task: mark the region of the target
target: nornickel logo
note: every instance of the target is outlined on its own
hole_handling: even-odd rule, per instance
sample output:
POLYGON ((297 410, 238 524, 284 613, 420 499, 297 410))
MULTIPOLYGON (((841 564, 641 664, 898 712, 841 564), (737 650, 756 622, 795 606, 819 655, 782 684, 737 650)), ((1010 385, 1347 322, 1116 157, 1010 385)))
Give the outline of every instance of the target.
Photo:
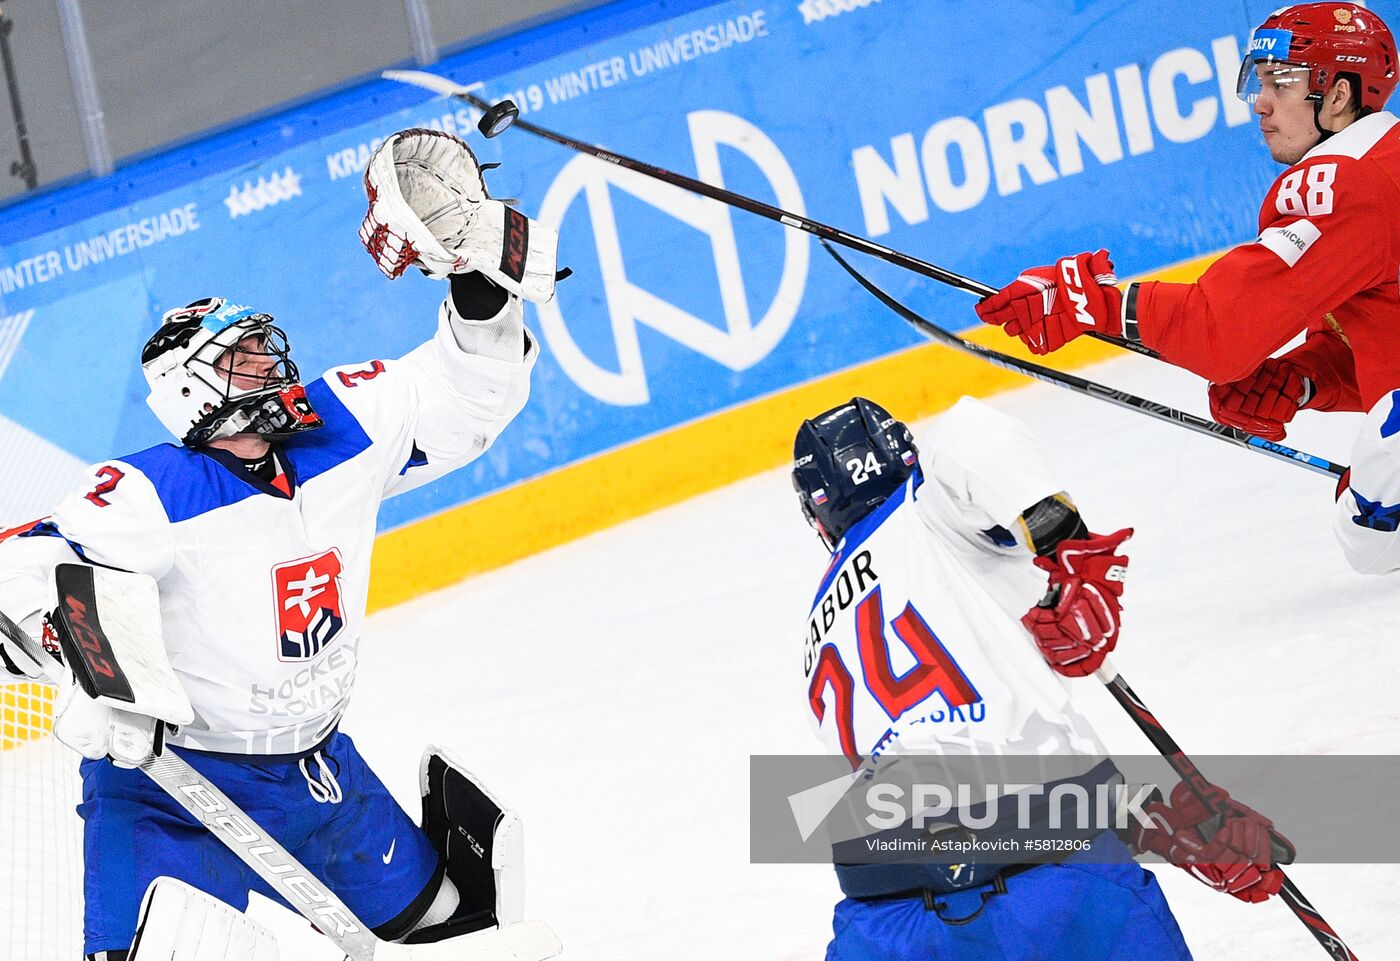
MULTIPOLYGON (((588 208, 603 290, 599 306, 581 306, 575 323, 597 329, 599 307, 606 308, 616 360, 606 366, 593 359, 573 336, 561 305, 568 295, 538 306, 541 328, 555 358, 578 387, 606 404, 637 407, 651 400, 638 326, 645 326, 676 343, 736 372, 748 369, 766 357, 785 336, 799 308, 808 273, 811 247, 807 233, 775 227, 782 235, 782 258, 741 258, 730 209, 722 203, 585 155, 567 162, 549 188, 540 206, 540 221, 560 225, 576 199, 582 196, 588 208), (629 277, 613 195, 616 190, 707 237, 712 260, 688 264, 687 272, 714 270, 719 300, 701 317, 666 299, 663 291, 645 289, 629 277), (782 271, 762 316, 752 317, 745 272, 782 271)), ((777 206, 805 216, 805 205, 793 171, 775 143, 758 127, 738 116, 723 111, 701 110, 686 115, 699 180, 713 184, 724 184, 719 148, 743 155, 769 181, 777 206)))

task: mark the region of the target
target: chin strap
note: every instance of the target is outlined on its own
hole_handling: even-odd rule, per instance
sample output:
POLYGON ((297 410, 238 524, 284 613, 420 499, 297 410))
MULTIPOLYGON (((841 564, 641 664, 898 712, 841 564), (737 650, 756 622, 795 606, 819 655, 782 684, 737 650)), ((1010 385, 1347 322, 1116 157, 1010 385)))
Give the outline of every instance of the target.
POLYGON ((1319 134, 1319 139, 1315 145, 1323 143, 1335 133, 1322 127, 1320 123, 1320 113, 1322 105, 1321 99, 1314 102, 1314 125, 1319 134))

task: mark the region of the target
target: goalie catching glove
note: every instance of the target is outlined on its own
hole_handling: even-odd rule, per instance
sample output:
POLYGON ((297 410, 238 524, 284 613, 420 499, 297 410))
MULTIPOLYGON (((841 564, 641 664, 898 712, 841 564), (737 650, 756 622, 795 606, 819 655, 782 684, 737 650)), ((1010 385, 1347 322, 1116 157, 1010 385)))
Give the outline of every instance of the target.
POLYGON ((553 298, 556 275, 557 231, 530 219, 487 194, 480 164, 468 146, 456 136, 430 129, 412 128, 393 134, 373 154, 363 177, 370 206, 359 232, 363 244, 386 276, 393 280, 414 264, 433 279, 477 271, 522 298, 541 304, 553 298))

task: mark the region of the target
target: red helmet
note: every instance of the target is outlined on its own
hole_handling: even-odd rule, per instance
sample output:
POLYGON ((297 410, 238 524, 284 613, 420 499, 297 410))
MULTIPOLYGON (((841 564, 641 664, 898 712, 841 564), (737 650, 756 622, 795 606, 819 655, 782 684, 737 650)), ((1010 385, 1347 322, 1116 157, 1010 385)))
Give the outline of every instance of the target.
POLYGON ((1238 96, 1251 102, 1259 91, 1254 68, 1257 63, 1282 62, 1308 67, 1308 99, 1320 100, 1339 74, 1348 73, 1360 76, 1360 100, 1363 115, 1381 109, 1397 85, 1397 58, 1395 41, 1387 25, 1374 13, 1353 3, 1307 3, 1282 8, 1272 14, 1252 33, 1237 85, 1238 96))

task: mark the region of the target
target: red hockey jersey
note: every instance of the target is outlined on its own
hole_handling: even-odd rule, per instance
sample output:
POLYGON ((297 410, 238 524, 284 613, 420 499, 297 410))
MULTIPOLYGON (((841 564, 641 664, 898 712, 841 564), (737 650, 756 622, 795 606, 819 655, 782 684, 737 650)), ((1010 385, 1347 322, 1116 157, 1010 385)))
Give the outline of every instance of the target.
POLYGON ((1318 393, 1310 408, 1366 411, 1384 394, 1400 386, 1400 147, 1400 118, 1383 111, 1360 119, 1317 146, 1276 180, 1260 208, 1258 240, 1227 251, 1194 284, 1146 283, 1139 285, 1136 309, 1139 337, 1166 359, 1218 383, 1240 380, 1305 328, 1308 340, 1289 354, 1314 379, 1318 393))

